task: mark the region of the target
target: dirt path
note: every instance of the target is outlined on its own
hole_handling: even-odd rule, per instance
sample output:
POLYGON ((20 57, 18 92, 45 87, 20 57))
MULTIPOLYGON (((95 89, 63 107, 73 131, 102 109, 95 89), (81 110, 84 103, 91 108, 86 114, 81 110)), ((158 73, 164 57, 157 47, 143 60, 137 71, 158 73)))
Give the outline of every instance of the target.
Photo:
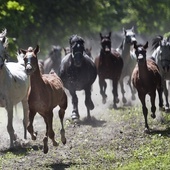
MULTIPOLYGON (((72 110, 71 99, 72 98, 68 97, 69 101, 68 107, 66 111, 65 120, 65 126, 67 142, 65 146, 61 144, 59 131, 60 127, 59 119, 57 113, 57 107, 54 111, 54 129, 56 134, 56 138, 59 142, 59 146, 57 149, 53 147, 51 141, 49 143, 49 154, 43 154, 42 149, 42 140, 44 135, 45 129, 45 125, 42 118, 37 114, 34 123, 34 127, 38 133, 37 140, 32 142, 28 133, 28 139, 25 145, 21 147, 17 148, 12 152, 15 156, 9 159, 8 154, 10 150, 8 150, 9 144, 9 137, 6 128, 6 112, 4 109, 0 109, 1 118, 0 121, 0 131, 1 135, 0 142, 0 154, 4 158, 0 161, 2 170, 3 169, 55 169, 59 170, 70 169, 71 166, 76 166, 76 169, 80 169, 79 166, 84 169, 88 169, 90 165, 95 163, 97 167, 101 164, 103 164, 101 156, 103 154, 107 152, 110 153, 112 148, 117 155, 117 157, 125 157, 129 155, 124 154, 128 152, 131 146, 136 147, 134 141, 138 142, 138 141, 142 142, 144 139, 143 133, 140 132, 143 127, 143 117, 141 113, 140 122, 137 122, 142 126, 136 126, 141 130, 137 129, 130 128, 132 124, 136 123, 135 117, 130 118, 125 122, 121 120, 121 116, 129 114, 131 116, 129 107, 123 107, 122 103, 120 103, 118 111, 113 115, 110 110, 112 103, 112 95, 110 87, 110 82, 108 82, 108 86, 107 92, 108 96, 108 100, 107 104, 103 105, 99 91, 98 84, 98 80, 96 80, 93 87, 92 97, 95 105, 95 109, 91 112, 92 118, 91 122, 86 120, 86 109, 84 105, 84 92, 78 92, 79 100, 79 107, 81 119, 80 124, 75 126, 70 122, 70 117, 72 110), (94 158, 97 158, 97 162, 95 162, 94 158), (102 153, 101 155, 98 153, 102 153)), ((22 115, 14 113, 14 128, 19 138, 19 139, 23 139, 22 115)), ((22 111, 20 105, 17 109, 20 114, 22 111)), ((137 100, 134 104, 136 105, 139 101, 137 100)), ((115 162, 114 166, 118 165, 115 162)), ((106 165, 102 166, 108 166, 106 161, 106 165)))

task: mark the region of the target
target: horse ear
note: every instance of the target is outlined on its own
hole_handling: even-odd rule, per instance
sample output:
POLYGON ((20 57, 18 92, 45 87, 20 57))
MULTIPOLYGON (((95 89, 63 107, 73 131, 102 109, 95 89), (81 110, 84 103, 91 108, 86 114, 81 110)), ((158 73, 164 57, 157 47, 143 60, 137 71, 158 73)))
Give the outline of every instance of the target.
POLYGON ((131 28, 132 32, 134 32, 134 26, 131 28))
POLYGON ((124 27, 123 26, 123 31, 124 35, 126 35, 126 31, 124 27))
POLYGON ((35 55, 36 54, 40 52, 40 49, 38 44, 34 50, 35 55))
POLYGON ((142 47, 145 49, 149 48, 148 47, 148 40, 145 45, 142 47))
POLYGON ((24 54, 24 56, 27 52, 27 50, 21 49, 20 48, 19 52, 24 54))
POLYGON ((109 35, 109 37, 111 37, 111 33, 112 34, 110 30, 109 35))
POLYGON ((103 39, 103 37, 101 33, 99 34, 101 39, 103 39))
POLYGON ((135 40, 134 45, 135 50, 137 50, 137 42, 135 40))

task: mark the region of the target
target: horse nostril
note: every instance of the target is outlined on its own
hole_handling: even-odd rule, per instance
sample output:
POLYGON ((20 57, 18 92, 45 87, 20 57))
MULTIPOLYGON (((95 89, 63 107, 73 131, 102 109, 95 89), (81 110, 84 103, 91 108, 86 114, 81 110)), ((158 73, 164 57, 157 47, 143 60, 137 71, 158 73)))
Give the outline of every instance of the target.
POLYGON ((28 70, 32 69, 32 66, 29 64, 26 65, 26 70, 28 70))

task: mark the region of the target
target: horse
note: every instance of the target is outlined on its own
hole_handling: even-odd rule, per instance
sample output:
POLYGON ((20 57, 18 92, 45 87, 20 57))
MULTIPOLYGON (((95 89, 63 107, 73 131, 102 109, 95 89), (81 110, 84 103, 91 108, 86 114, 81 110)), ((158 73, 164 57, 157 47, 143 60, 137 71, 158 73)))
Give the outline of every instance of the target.
POLYGON ((53 130, 53 110, 56 106, 60 106, 59 113, 58 111, 61 124, 61 131, 60 129, 61 139, 62 143, 65 144, 66 142, 65 132, 63 122, 64 117, 66 108, 67 108, 67 96, 64 90, 63 84, 61 80, 54 71, 48 74, 41 74, 39 68, 38 63, 37 54, 39 51, 39 47, 38 44, 34 50, 31 46, 27 50, 21 49, 21 51, 24 55, 24 60, 26 73, 30 76, 30 82, 31 88, 28 95, 28 103, 29 107, 28 120, 29 118, 27 129, 31 136, 32 140, 36 140, 37 135, 33 127, 33 121, 35 116, 37 112, 42 116, 45 122, 46 126, 46 133, 44 138, 43 139, 43 152, 46 154, 48 151, 48 137, 52 140, 53 144, 53 146, 58 146, 58 144, 55 140, 55 134, 53 130))
POLYGON ((123 60, 119 52, 118 53, 115 49, 111 49, 111 32, 109 32, 109 34, 103 36, 100 32, 101 44, 101 48, 99 56, 98 55, 95 59, 95 63, 97 70, 99 80, 100 92, 102 99, 103 104, 107 103, 106 102, 107 95, 106 94, 107 83, 106 83, 105 79, 109 79, 112 80, 112 84, 113 90, 112 89, 113 99, 113 108, 117 108, 117 103, 119 102, 118 93, 118 82, 120 78, 122 72, 123 66, 123 60))
POLYGON ((8 118, 7 129, 10 139, 10 148, 13 148, 17 139, 17 136, 14 130, 13 125, 13 107, 17 105, 20 101, 22 103, 23 109, 23 117, 24 135, 24 139, 27 139, 27 128, 26 130, 27 120, 28 109, 27 96, 28 92, 30 83, 29 78, 26 73, 25 71, 25 67, 19 62, 6 62, 7 57, 6 55, 7 43, 8 45, 6 34, 7 32, 6 29, 4 34, 4 30, 0 35, 0 107, 4 107, 6 109, 8 118))
POLYGON ((122 96, 122 100, 124 104, 125 102, 126 104, 127 100, 125 96, 124 82, 124 78, 128 76, 128 85, 130 88, 132 96, 131 97, 132 100, 135 100, 135 90, 132 85, 131 82, 131 75, 134 68, 136 64, 136 59, 134 54, 133 53, 133 45, 136 40, 135 36, 134 27, 130 28, 132 29, 125 29, 123 28, 124 37, 122 42, 121 43, 121 44, 116 50, 121 53, 121 55, 123 59, 124 65, 120 79, 120 85, 122 96))
POLYGON ((165 107, 165 111, 168 112, 170 108, 169 109, 168 95, 168 91, 166 83, 166 81, 170 80, 170 69, 169 71, 170 65, 170 43, 169 38, 170 37, 166 38, 161 35, 157 35, 152 41, 152 45, 153 49, 152 57, 158 65, 159 67, 162 78, 163 90, 165 98, 165 103, 166 101, 165 107))
POLYGON ((50 51, 48 56, 44 61, 44 73, 47 74, 53 69, 58 75, 59 65, 60 67, 62 52, 61 54, 62 48, 58 45, 59 46, 54 46, 53 44, 51 51, 50 51))
POLYGON ((145 43, 147 44, 143 45, 139 44, 138 46, 135 42, 134 45, 135 52, 137 59, 137 63, 132 73, 132 82, 134 86, 137 90, 139 99, 140 99, 142 106, 143 113, 145 122, 145 131, 146 133, 150 132, 150 131, 147 120, 148 110, 146 106, 145 99, 145 98, 147 94, 150 96, 151 108, 151 112, 152 112, 151 116, 152 118, 156 118, 155 112, 156 110, 155 102, 156 94, 156 90, 157 90, 159 98, 159 107, 163 109, 163 105, 162 92, 163 90, 161 80, 161 75, 159 71, 158 65, 151 59, 146 59, 146 51, 148 47, 148 42, 145 43))
POLYGON ((77 91, 85 90, 85 103, 87 110, 87 118, 91 120, 90 110, 94 110, 94 105, 92 100, 91 97, 91 87, 95 80, 97 76, 97 72, 96 67, 92 59, 85 53, 85 49, 84 44, 85 42, 82 37, 81 37, 77 35, 72 35, 69 40, 70 48, 71 51, 62 59, 59 71, 59 76, 62 80, 64 84, 64 86, 69 92, 72 98, 73 111, 71 116, 73 121, 78 121, 80 117, 78 106, 78 98, 76 92, 77 91))

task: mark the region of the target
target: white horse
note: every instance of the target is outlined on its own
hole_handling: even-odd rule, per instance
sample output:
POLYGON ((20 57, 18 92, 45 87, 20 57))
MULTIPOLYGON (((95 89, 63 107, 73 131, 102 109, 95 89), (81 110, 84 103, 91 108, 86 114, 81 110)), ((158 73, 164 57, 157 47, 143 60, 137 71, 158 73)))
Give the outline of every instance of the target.
POLYGON ((126 104, 127 100, 124 94, 125 93, 124 84, 124 79, 127 75, 128 77, 128 84, 130 88, 132 96, 131 95, 132 100, 135 100, 135 94, 136 90, 132 87, 131 80, 131 75, 134 68, 136 64, 136 57, 133 50, 134 50, 133 46, 136 41, 134 29, 134 27, 130 28, 132 29, 124 29, 123 27, 124 37, 124 38, 119 48, 115 49, 119 52, 120 52, 124 63, 124 65, 120 79, 120 84, 122 96, 122 100, 124 104, 125 102, 126 104))
POLYGON ((170 109, 169 104, 168 98, 169 94, 167 87, 167 81, 169 84, 170 76, 170 37, 164 37, 160 35, 158 36, 157 36, 153 39, 152 46, 154 50, 152 54, 152 57, 158 65, 159 67, 160 73, 162 77, 163 90, 165 99, 165 111, 168 112, 169 112, 170 109))
POLYGON ((7 62, 5 61, 7 57, 6 47, 7 43, 6 30, 4 35, 4 30, 0 35, 0 107, 4 107, 6 109, 8 118, 7 129, 10 139, 10 147, 14 147, 14 141, 16 141, 17 137, 14 131, 13 126, 13 106, 14 106, 20 102, 22 102, 24 115, 23 119, 24 131, 24 137, 26 140, 27 134, 26 135, 27 129, 26 130, 27 123, 28 106, 27 99, 27 95, 29 87, 29 79, 25 71, 25 67, 22 64, 13 62, 7 62))

